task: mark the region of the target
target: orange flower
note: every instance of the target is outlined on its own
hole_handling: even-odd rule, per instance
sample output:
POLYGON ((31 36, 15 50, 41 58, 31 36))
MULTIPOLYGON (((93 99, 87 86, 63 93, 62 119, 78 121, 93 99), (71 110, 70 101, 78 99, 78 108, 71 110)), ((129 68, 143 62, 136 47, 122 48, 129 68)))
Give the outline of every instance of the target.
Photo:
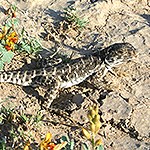
POLYGON ((50 150, 54 150, 54 149, 56 145, 54 143, 50 143, 48 146, 48 147, 50 150))
POLYGON ((18 37, 14 37, 13 39, 12 37, 12 41, 15 43, 19 42, 18 41, 18 37))
POLYGON ((18 36, 16 32, 14 31, 11 33, 10 34, 7 38, 8 39, 11 41, 14 41, 12 42, 17 43, 18 39, 18 36))
POLYGON ((12 49, 10 46, 6 45, 5 44, 5 49, 7 49, 7 51, 13 50, 12 49))
POLYGON ((60 150, 64 147, 66 146, 67 142, 64 142, 60 144, 55 145, 54 143, 51 143, 52 135, 51 133, 47 133, 45 138, 40 144, 40 150, 60 150))
POLYGON ((14 42, 13 42, 8 39, 7 38, 5 47, 9 52, 9 50, 13 50, 14 48, 14 42))
POLYGON ((6 41, 7 45, 9 42, 16 43, 18 42, 18 37, 8 37, 6 41))
POLYGON ((9 34, 6 38, 6 43, 5 48, 9 51, 10 50, 14 50, 15 46, 15 45, 18 41, 18 36, 16 32, 14 30, 13 32, 9 34))

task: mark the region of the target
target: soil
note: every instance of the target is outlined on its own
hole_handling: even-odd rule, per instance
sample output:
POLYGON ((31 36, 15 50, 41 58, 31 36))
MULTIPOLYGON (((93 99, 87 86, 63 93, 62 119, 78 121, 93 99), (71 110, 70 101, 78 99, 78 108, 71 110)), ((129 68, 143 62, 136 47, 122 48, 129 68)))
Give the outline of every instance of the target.
MULTIPOLYGON (((104 48, 114 43, 123 42, 127 42, 133 45, 137 50, 138 56, 136 60, 122 65, 114 69, 118 75, 117 77, 109 73, 102 80, 98 80, 100 76, 96 75, 91 77, 86 81, 79 85, 66 90, 62 91, 59 97, 52 104, 53 111, 48 111, 41 108, 40 104, 40 100, 46 91, 40 87, 35 89, 28 87, 23 87, 16 85, 5 83, 0 83, 0 107, 6 107, 13 110, 14 114, 20 115, 24 114, 27 116, 35 116, 40 113, 42 116, 42 120, 38 127, 29 122, 25 124, 24 136, 19 135, 25 138, 10 139, 10 132, 13 130, 8 122, 0 123, 0 134, 1 138, 6 138, 6 145, 14 149, 18 147, 22 147, 25 141, 29 138, 34 139, 33 149, 37 149, 37 145, 45 136, 47 132, 51 132, 55 142, 63 135, 67 135, 75 140, 76 144, 75 149, 81 149, 80 144, 86 141, 81 132, 81 126, 88 127, 88 119, 87 117, 88 107, 96 103, 99 105, 99 113, 101 117, 102 126, 96 138, 102 138, 105 150, 146 150, 150 149, 150 76, 150 25, 150 0, 99 0, 93 4, 88 0, 41 0, 9 0, 9 2, 16 5, 19 9, 16 14, 20 21, 17 31, 24 27, 30 36, 39 39, 44 48, 41 54, 44 57, 52 53, 58 49, 60 53, 69 57, 73 54, 73 59, 90 53, 91 51, 104 48), (79 16, 88 20, 88 23, 85 28, 81 30, 77 30, 73 28, 65 29, 60 26, 64 19, 64 7, 72 6, 76 9, 79 16)), ((29 65, 32 59, 31 55, 18 55, 17 52, 11 64, 5 64, 5 70, 15 70, 29 65)), ((5 18, 4 12, 9 6, 8 1, 0 0, 0 22, 2 23, 5 18)), ((24 125, 13 121, 13 129, 17 131, 24 125)), ((34 63, 30 66, 34 68, 34 63)))

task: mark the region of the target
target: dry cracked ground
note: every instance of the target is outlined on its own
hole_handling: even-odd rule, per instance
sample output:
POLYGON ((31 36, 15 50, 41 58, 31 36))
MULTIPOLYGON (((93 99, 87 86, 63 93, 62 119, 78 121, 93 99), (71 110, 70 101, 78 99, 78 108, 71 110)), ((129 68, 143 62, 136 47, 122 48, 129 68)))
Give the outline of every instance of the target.
MULTIPOLYGON (((69 57, 73 53, 73 57, 79 57, 91 52, 92 50, 104 48, 114 43, 123 42, 131 43, 137 50, 138 56, 136 61, 132 61, 119 67, 114 69, 118 75, 117 77, 109 73, 105 76, 103 80, 99 81, 97 75, 90 78, 86 82, 62 92, 59 98, 55 100, 52 106, 54 109, 61 110, 59 113, 54 111, 49 112, 42 110, 39 104, 39 100, 46 91, 40 88, 35 90, 29 87, 27 88, 15 85, 3 83, 0 84, 0 107, 6 107, 12 109, 15 114, 19 115, 24 114, 27 116, 34 116, 41 112, 43 120, 36 126, 29 122, 24 127, 16 121, 11 124, 7 122, 0 124, 0 135, 1 139, 5 137, 7 142, 7 146, 11 149, 17 149, 17 147, 22 147, 24 143, 29 137, 33 139, 34 150, 42 137, 43 138, 48 131, 52 133, 55 141, 63 135, 68 135, 75 139, 76 145, 74 149, 80 149, 81 142, 85 141, 81 135, 81 128, 78 126, 87 126, 87 119, 86 114, 89 106, 96 102, 98 103, 101 117, 102 126, 97 136, 103 139, 105 150, 146 150, 150 149, 150 65, 150 59, 149 55, 150 51, 150 0, 99 0, 93 4, 88 0, 15 0, 9 0, 9 2, 16 5, 19 9, 17 16, 20 20, 20 24, 18 26, 18 30, 24 26, 29 35, 39 39, 45 49, 42 53, 43 57, 49 53, 45 50, 58 50, 69 57), (67 6, 72 6, 77 9, 78 15, 88 20, 88 24, 85 29, 79 32, 71 28, 67 30, 62 30, 58 24, 63 21, 63 11, 67 6), (13 127, 13 133, 17 134, 12 138, 12 125, 13 127), (58 32, 54 32, 55 28, 58 32), (24 133, 22 137, 21 133, 24 133)), ((31 57, 22 55, 16 55, 11 64, 5 65, 5 70, 14 70, 20 68, 31 61, 31 57)), ((4 10, 9 7, 8 1, 0 0, 0 22, 4 22, 4 10)))

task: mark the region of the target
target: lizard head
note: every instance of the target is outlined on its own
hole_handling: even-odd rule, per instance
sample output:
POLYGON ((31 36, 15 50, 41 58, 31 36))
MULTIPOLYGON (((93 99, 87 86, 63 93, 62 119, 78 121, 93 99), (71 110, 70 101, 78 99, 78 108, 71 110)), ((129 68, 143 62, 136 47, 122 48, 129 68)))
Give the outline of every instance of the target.
POLYGON ((137 56, 136 54, 136 50, 131 44, 127 43, 118 43, 114 44, 103 50, 105 51, 104 53, 105 57, 104 55, 104 60, 106 64, 113 67, 123 63, 125 63, 131 60, 137 56))

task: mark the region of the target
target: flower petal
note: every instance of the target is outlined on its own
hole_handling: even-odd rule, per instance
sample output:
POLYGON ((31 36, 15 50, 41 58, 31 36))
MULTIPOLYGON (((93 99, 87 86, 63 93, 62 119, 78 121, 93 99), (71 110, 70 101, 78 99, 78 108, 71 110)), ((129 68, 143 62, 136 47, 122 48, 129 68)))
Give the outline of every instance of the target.
POLYGON ((26 143, 26 144, 23 150, 31 150, 30 143, 29 139, 26 143))
POLYGON ((87 129, 82 128, 83 135, 88 139, 92 138, 91 137, 90 133, 86 130, 87 129))
POLYGON ((66 146, 67 144, 66 140, 65 142, 60 143, 62 144, 57 144, 54 148, 53 150, 60 150, 66 146))
POLYGON ((44 141, 47 143, 51 143, 50 142, 52 138, 52 134, 50 132, 46 134, 46 137, 44 141))

